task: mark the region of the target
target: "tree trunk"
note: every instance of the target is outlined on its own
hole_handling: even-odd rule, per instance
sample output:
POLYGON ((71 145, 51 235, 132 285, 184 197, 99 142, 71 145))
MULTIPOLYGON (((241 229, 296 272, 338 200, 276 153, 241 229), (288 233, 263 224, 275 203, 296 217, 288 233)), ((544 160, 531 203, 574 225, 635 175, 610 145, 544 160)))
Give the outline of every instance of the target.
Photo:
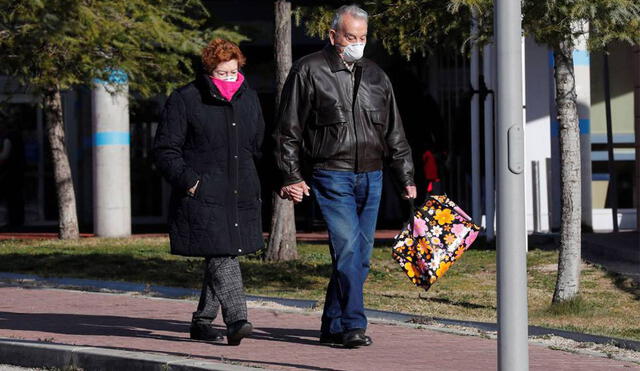
MULTIPOLYGON (((294 210, 294 206, 292 201, 282 199, 278 196, 277 191, 272 194, 273 204, 271 228, 266 255, 266 259, 270 261, 284 261, 293 260, 298 258, 298 254, 296 246, 296 234, 294 210)), ((292 64, 291 39, 291 3, 287 1, 279 0, 275 2, 275 28, 274 39, 275 47, 274 49, 276 65, 276 110, 279 105, 280 97, 284 83, 286 79, 292 64)))
POLYGON ((59 239, 79 239, 79 232, 75 196, 69 161, 66 149, 61 95, 60 91, 57 87, 46 92, 44 98, 44 109, 46 117, 46 129, 51 151, 54 173, 54 182, 55 180, 59 215, 59 239))
POLYGON ((271 223, 271 229, 265 258, 269 261, 286 261, 298 259, 294 211, 293 202, 280 198, 274 191, 273 196, 273 211, 271 223))
POLYGON ((556 101, 560 131, 561 189, 561 222, 560 251, 558 265, 558 273, 553 302, 557 303, 573 299, 578 295, 581 263, 581 167, 579 123, 576 102, 577 97, 576 92, 573 62, 573 47, 571 41, 561 43, 555 50, 555 71, 556 101))

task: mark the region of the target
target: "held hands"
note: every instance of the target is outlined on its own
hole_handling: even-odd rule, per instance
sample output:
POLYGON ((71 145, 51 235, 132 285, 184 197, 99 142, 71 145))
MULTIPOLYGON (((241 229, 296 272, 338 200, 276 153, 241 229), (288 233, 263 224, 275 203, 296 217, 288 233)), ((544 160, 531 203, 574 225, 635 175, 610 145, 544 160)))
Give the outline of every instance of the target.
POLYGON ((310 187, 306 185, 307 184, 303 181, 285 186, 280 189, 279 195, 281 198, 290 200, 297 203, 301 202, 304 196, 310 196, 310 187))
MULTIPOLYGON (((280 190, 279 195, 281 198, 290 200, 296 203, 301 202, 304 196, 310 196, 310 187, 308 187, 304 181, 284 186, 280 190)), ((415 185, 405 186, 402 197, 406 199, 415 199, 417 196, 417 190, 415 185)))
POLYGON ((402 196, 405 199, 415 199, 417 196, 417 191, 416 186, 412 185, 408 186, 405 186, 402 196))

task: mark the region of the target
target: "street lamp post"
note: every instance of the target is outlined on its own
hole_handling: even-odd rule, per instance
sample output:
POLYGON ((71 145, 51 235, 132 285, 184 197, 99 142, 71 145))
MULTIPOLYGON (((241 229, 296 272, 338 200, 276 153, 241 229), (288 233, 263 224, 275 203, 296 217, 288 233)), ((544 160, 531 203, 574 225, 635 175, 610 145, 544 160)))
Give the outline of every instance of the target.
POLYGON ((497 187, 497 240, 498 328, 498 370, 528 370, 528 324, 527 301, 526 236, 524 193, 524 135, 522 111, 522 91, 521 4, 519 0, 495 0, 495 28, 497 67, 497 115, 496 136, 497 154, 496 165, 497 187))

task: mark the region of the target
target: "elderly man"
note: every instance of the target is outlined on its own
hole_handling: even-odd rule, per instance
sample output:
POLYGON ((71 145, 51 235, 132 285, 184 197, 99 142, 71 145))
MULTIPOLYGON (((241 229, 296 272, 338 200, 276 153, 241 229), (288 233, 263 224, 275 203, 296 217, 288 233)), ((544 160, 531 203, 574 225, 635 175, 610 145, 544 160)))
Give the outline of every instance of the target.
POLYGON ((322 319, 320 343, 342 344, 350 348, 371 344, 371 338, 365 335, 367 324, 363 300, 363 286, 368 273, 382 186, 382 169, 385 156, 404 190, 404 198, 416 198, 410 147, 405 137, 390 81, 383 71, 371 61, 362 57, 367 37, 367 12, 354 5, 340 7, 336 12, 329 35, 330 43, 323 50, 303 57, 294 64, 283 89, 274 136, 276 143, 276 162, 284 180, 280 196, 298 202, 312 190, 328 226, 333 272, 328 286, 322 319), (302 176, 301 158, 309 161, 312 169, 309 188, 302 176))

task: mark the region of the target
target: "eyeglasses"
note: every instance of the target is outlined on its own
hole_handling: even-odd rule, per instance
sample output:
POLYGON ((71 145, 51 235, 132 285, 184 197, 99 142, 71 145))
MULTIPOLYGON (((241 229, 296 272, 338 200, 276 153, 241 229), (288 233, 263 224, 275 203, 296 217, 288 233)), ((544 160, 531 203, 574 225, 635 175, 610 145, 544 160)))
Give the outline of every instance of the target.
POLYGON ((237 70, 231 71, 224 71, 214 70, 213 73, 214 77, 223 78, 230 76, 235 76, 239 73, 238 72, 237 70))

